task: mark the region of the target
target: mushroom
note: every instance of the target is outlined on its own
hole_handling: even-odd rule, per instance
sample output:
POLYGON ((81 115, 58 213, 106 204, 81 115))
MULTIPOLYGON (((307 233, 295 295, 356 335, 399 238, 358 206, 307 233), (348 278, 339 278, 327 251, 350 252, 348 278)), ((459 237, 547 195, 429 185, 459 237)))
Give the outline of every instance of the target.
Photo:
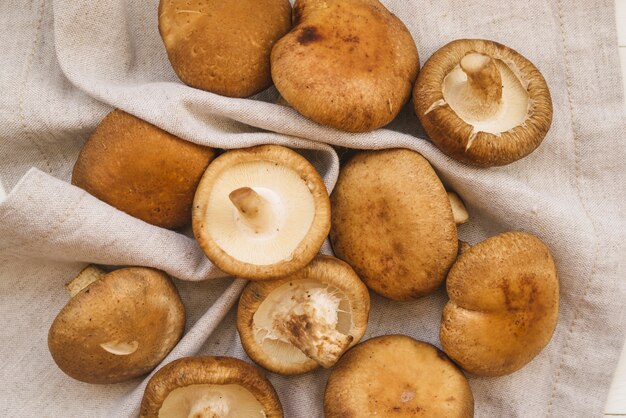
POLYGON ((552 104, 549 89, 539 70, 527 59, 512 49, 493 41, 477 39, 455 40, 439 49, 425 64, 419 76, 413 92, 415 111, 430 138, 437 147, 451 157, 465 163, 485 167, 506 165, 526 156, 538 147, 549 130, 552 119, 552 104))
POLYGON ((330 226, 330 202, 324 183, 312 165, 303 157, 287 148, 274 145, 266 145, 227 152, 216 159, 205 172, 196 193, 192 217, 194 233, 199 244, 211 261, 225 272, 240 277, 259 280, 285 276, 302 268, 314 258, 328 234, 330 226))
POLYGON ((112 206, 133 216, 155 225, 167 228, 179 228, 191 222, 191 207, 195 190, 202 174, 214 156, 213 149, 185 141, 121 110, 114 110, 105 117, 85 144, 74 166, 72 177, 72 183, 112 206))
POLYGON ((405 335, 388 335, 370 339, 354 347, 345 354, 333 369, 328 379, 324 399, 325 418, 344 418, 394 417, 469 418, 473 417, 474 402, 470 386, 464 375, 448 358, 445 354, 430 344, 415 340, 405 335))
POLYGON ((251 359, 268 370, 285 375, 305 373, 321 365, 326 368, 331 367, 347 349, 358 342, 366 330, 370 305, 370 300, 367 288, 348 264, 329 256, 318 256, 304 268, 289 276, 272 281, 250 282, 245 289, 239 302, 237 324, 243 347, 251 359))
POLYGON ((48 336, 48 344, 51 355, 60 369, 70 377, 88 383, 108 384, 126 381, 148 373, 170 352, 182 336, 185 323, 185 311, 177 290, 167 275, 161 271, 142 267, 130 267, 107 273, 94 266, 88 266, 71 282, 65 285, 72 297, 52 323, 48 336))
POLYGON ((530 362, 549 342, 556 326, 559 306, 559 284, 555 266, 549 250, 539 239, 529 234, 520 232, 508 232, 488 239, 470 248, 459 257, 447 276, 447 290, 450 300, 444 308, 440 336, 444 351, 461 367, 471 373, 484 376, 498 376, 512 373, 530 362))
POLYGON ((333 216, 330 236, 335 254, 352 266, 369 288, 385 297, 396 300, 414 299, 431 293, 440 286, 457 255, 457 231, 450 203, 445 189, 428 161, 416 152, 404 148, 359 153, 344 166, 331 197, 333 216))
POLYGON ((401 21, 376 0, 296 0, 294 7, 294 29, 277 42, 271 53, 272 79, 283 98, 300 113, 319 123, 350 132, 364 132, 374 130, 391 122, 408 100, 419 69, 418 52, 410 33, 401 21))
POLYGON ((168 364, 154 374, 146 386, 140 409, 140 418, 177 418, 181 417, 200 418, 283 418, 283 412, 281 403, 271 383, 254 367, 236 358, 235 357, 184 357, 168 364))
POLYGON ((288 32, 291 26, 291 6, 288 0, 203 0, 191 2, 186 0, 161 0, 159 6, 159 29, 171 64, 178 77, 187 85, 229 97, 248 97, 265 89, 272 84, 270 69, 270 54, 274 43, 288 32))

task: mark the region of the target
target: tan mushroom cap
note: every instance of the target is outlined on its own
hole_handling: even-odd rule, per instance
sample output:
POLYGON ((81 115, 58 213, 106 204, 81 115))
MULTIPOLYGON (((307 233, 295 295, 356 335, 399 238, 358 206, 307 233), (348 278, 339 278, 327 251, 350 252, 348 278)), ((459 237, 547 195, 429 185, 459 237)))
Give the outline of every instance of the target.
POLYGON ((163 272, 149 268, 137 267, 126 268, 107 273, 90 266, 79 275, 78 282, 85 276, 93 276, 75 288, 73 284, 67 286, 74 295, 56 317, 49 331, 48 344, 51 355, 61 370, 71 377, 84 382, 104 384, 122 382, 148 373, 166 356, 181 338, 185 323, 185 313, 183 304, 175 287, 168 276, 163 272))
POLYGON ((352 266, 369 288, 385 297, 396 300, 414 299, 431 293, 440 286, 457 255, 457 231, 450 203, 445 189, 428 161, 414 151, 403 149, 393 149, 381 151, 362 152, 351 159, 341 170, 337 184, 331 196, 333 216, 330 236, 335 254, 352 266))
POLYGON ((358 342, 366 330, 370 306, 369 291, 350 266, 342 261, 330 256, 318 256, 304 268, 289 276, 274 281, 250 282, 245 289, 239 302, 237 324, 243 347, 252 360, 270 371, 286 375, 305 373, 320 366, 331 367, 347 349, 358 342))
POLYGON ((415 111, 428 135, 436 146, 446 154, 464 163, 485 167, 506 165, 528 155, 538 147, 549 130, 552 119, 552 105, 550 93, 545 80, 537 68, 527 59, 512 49, 493 41, 478 39, 464 39, 451 42, 434 53, 424 66, 419 76, 413 92, 415 111))
POLYGON ((202 174, 214 156, 213 149, 185 141, 121 110, 114 110, 105 117, 85 144, 74 166, 71 182, 99 199, 133 216, 155 225, 167 228, 178 228, 191 222, 191 206, 195 190, 202 174))
POLYGON ((371 339, 359 344, 346 353, 332 370, 325 390, 324 409, 326 418, 414 417, 449 418, 473 418, 474 402, 472 392, 468 382, 464 375, 448 358, 445 354, 432 345, 401 335, 389 335, 371 339))
POLYGON ((362 132, 374 130, 391 122, 408 100, 419 69, 418 53, 411 35, 403 23, 376 0, 296 0, 294 7, 294 29, 274 46, 271 57, 272 75, 276 87, 284 99, 300 113, 319 123, 350 132, 362 132))
POLYGON ((172 66, 179 78, 187 85, 229 97, 248 97, 265 89, 272 84, 270 69, 270 53, 275 42, 288 32, 291 26, 291 7, 288 0, 203 0, 196 1, 178 0, 161 0, 159 7, 159 29, 172 66))
POLYGON ((259 280, 281 277, 303 268, 316 255, 328 234, 330 226, 330 205, 328 193, 322 179, 315 169, 306 159, 290 149, 274 145, 266 145, 231 151, 219 156, 207 169, 196 192, 192 217, 194 233, 200 246, 213 263, 225 272, 240 277, 259 280))
POLYGON ((171 362, 155 373, 146 386, 140 409, 140 418, 177 418, 182 417, 199 418, 203 417, 220 418, 283 418, 283 411, 279 398, 270 382, 254 367, 238 359, 227 357, 210 357, 188 357, 171 362))
POLYGON ((497 376, 512 373, 530 362, 549 342, 556 326, 559 306, 559 283, 554 262, 548 248, 537 238, 527 233, 509 232, 490 238, 472 247, 461 255, 450 271, 447 280, 447 289, 450 300, 444 309, 440 333, 440 338, 445 352, 458 364, 470 373, 486 376, 497 376))

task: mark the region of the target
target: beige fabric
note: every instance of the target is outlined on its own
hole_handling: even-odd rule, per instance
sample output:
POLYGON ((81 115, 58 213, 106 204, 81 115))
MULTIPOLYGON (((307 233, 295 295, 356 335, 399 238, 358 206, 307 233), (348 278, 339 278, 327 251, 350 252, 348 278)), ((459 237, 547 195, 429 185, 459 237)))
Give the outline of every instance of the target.
MULTIPOLYGON (((446 184, 462 195, 473 219, 459 229, 462 238, 473 243, 504 230, 525 230, 539 235, 552 249, 560 272, 562 304, 558 326, 551 344, 529 366, 510 376, 498 378, 469 378, 476 400, 477 417, 600 417, 623 338, 626 293, 623 240, 626 229, 625 136, 612 0, 539 1, 387 0, 382 1, 407 24, 417 43, 423 63, 440 45, 459 37, 486 37, 510 45, 538 64, 551 88, 555 109, 552 129, 541 147, 528 158, 503 168, 475 169, 450 161, 424 138, 410 106, 386 129, 367 134, 347 134, 320 126, 299 116, 294 110, 269 103, 277 97, 273 88, 252 99, 229 99, 183 86, 169 66, 157 29, 157 0, 130 1, 46 0, 0 1, 0 31, 3 49, 0 76, 0 177, 9 196, 0 207, 0 416, 15 417, 135 417, 145 381, 141 379, 119 385, 95 386, 73 381, 56 368, 46 347, 47 328, 68 297, 62 287, 87 261, 113 265, 138 264, 159 267, 176 277, 188 312, 187 334, 167 360, 190 354, 232 355, 246 359, 234 328, 234 304, 244 282, 227 279, 207 261, 188 234, 163 230, 127 216, 68 184, 77 151, 101 118, 113 107, 119 107, 194 142, 230 149, 267 142, 289 145, 302 151, 323 175, 328 188, 332 190, 338 173, 338 157, 326 143, 358 148, 408 147, 420 152, 430 160, 446 184)), ((413 303, 390 302, 374 295, 370 325, 365 337, 398 332, 438 344, 437 331, 446 292, 441 291, 413 303)), ((299 377, 270 376, 281 397, 287 417, 322 417, 323 391, 328 372, 321 370, 299 377)))

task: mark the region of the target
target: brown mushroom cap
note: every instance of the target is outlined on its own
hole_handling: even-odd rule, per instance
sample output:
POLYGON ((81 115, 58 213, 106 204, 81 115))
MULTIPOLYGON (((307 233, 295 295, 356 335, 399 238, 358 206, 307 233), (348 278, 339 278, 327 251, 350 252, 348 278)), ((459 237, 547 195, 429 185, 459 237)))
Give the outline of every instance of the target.
POLYGON ((120 110, 114 110, 105 117, 85 144, 75 164, 72 175, 72 183, 88 192, 99 199, 133 216, 155 225, 167 228, 177 228, 188 224, 191 219, 191 206, 195 190, 202 174, 214 156, 213 149, 185 141, 162 130, 153 125, 120 110))
POLYGON ((272 76, 276 87, 284 99, 299 112, 319 123, 350 132, 362 132, 374 130, 391 122, 408 100, 419 69, 418 53, 410 33, 401 21, 376 0, 296 0, 294 7, 294 29, 274 45, 271 56, 272 76))
POLYGON ((171 362, 155 373, 146 386, 140 409, 140 418, 214 417, 215 418, 283 418, 283 412, 281 403, 271 383, 254 367, 238 359, 227 357, 188 357, 171 362))
POLYGON ((250 282, 245 289, 239 302, 237 324, 243 347, 251 359, 268 370, 285 375, 305 373, 321 365, 331 367, 347 349, 357 343, 364 334, 367 326, 370 304, 369 294, 366 287, 349 265, 333 257, 319 256, 304 268, 289 276, 274 281, 250 282))
POLYGON ((552 119, 552 104, 549 90, 545 80, 537 68, 527 59, 512 49, 493 41, 478 39, 464 39, 451 42, 434 53, 424 66, 419 76, 413 92, 415 111, 428 135, 438 148, 451 157, 465 163, 484 167, 506 165, 528 155, 538 147, 549 130, 552 119))
MULTIPOLYGON (((145 374, 154 368, 171 350, 181 338, 185 323, 185 311, 177 290, 167 275, 161 271, 140 267, 131 267, 107 273, 101 272, 97 280, 80 290, 76 289, 71 293, 76 293, 55 318, 48 335, 48 344, 51 355, 61 370, 74 379, 90 383, 108 384, 125 381, 145 374)), ((87 274, 92 267, 88 267, 82 274, 87 274)))
POLYGON ((322 179, 315 169, 304 157, 285 147, 273 145, 266 145, 230 151, 217 158, 206 171, 197 189, 192 216, 194 233, 199 244, 211 261, 223 271, 239 277, 260 280, 284 276, 302 268, 313 259, 321 247, 330 229, 330 205, 328 193, 322 179))
POLYGON ((413 417, 427 417, 468 418, 473 417, 474 402, 470 386, 464 375, 448 358, 445 354, 432 345, 401 335, 390 335, 371 339, 359 344, 346 353, 332 370, 325 390, 324 409, 326 418, 413 417))
POLYGON ((405 300, 417 298, 433 292, 440 286, 457 255, 457 232, 449 200, 443 185, 426 159, 416 152, 404 149, 394 149, 381 151, 362 152, 350 160, 341 170, 337 184, 331 196, 333 216, 330 236, 335 254, 352 266, 369 288, 386 297, 397 300, 405 300))
POLYGON ((559 306, 559 284, 555 266, 549 250, 539 239, 527 233, 509 232, 490 238, 470 248, 459 257, 447 276, 447 290, 450 300, 444 309, 440 337, 444 350, 455 362, 470 373, 487 376, 497 376, 512 373, 530 362, 549 342, 556 326, 559 306))
POLYGON ((270 52, 275 42, 288 32, 291 26, 291 8, 289 0, 203 0, 190 2, 185 0, 161 0, 159 7, 159 29, 172 66, 180 79, 187 85, 229 97, 248 97, 265 89, 271 85, 270 62, 270 52))

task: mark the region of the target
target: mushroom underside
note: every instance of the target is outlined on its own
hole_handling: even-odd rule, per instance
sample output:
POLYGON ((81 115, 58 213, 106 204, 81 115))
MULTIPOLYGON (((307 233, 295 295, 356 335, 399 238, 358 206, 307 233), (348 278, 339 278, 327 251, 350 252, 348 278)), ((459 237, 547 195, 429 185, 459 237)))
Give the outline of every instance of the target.
POLYGON ((220 248, 237 260, 256 265, 269 265, 289 259, 311 228, 315 214, 315 202, 307 184, 296 171, 272 162, 262 161, 255 161, 235 165, 225 170, 215 183, 207 204, 206 229, 220 248))
POLYGON ((272 292, 260 305, 253 318, 254 337, 268 356, 282 363, 302 363, 311 358, 325 367, 331 367, 352 342, 353 338, 350 334, 352 320, 349 300, 339 289, 313 280, 300 280, 285 283, 272 292))
POLYGON ((236 418, 240 417, 253 418, 263 418, 267 416, 261 404, 249 390, 238 384, 219 385, 215 384, 195 384, 174 389, 168 394, 159 410, 159 418, 178 418, 182 417, 195 418, 236 418))
POLYGON ((473 127, 473 133, 484 132, 499 135, 516 127, 523 124, 529 115, 530 107, 530 100, 528 92, 519 76, 514 64, 496 58, 492 62, 497 72, 499 86, 487 85, 479 87, 472 87, 471 76, 467 74, 468 69, 463 69, 461 64, 456 65, 445 77, 442 84, 443 104, 448 104, 453 111, 465 122, 473 127), (500 87, 498 94, 490 94, 495 87, 500 87))

